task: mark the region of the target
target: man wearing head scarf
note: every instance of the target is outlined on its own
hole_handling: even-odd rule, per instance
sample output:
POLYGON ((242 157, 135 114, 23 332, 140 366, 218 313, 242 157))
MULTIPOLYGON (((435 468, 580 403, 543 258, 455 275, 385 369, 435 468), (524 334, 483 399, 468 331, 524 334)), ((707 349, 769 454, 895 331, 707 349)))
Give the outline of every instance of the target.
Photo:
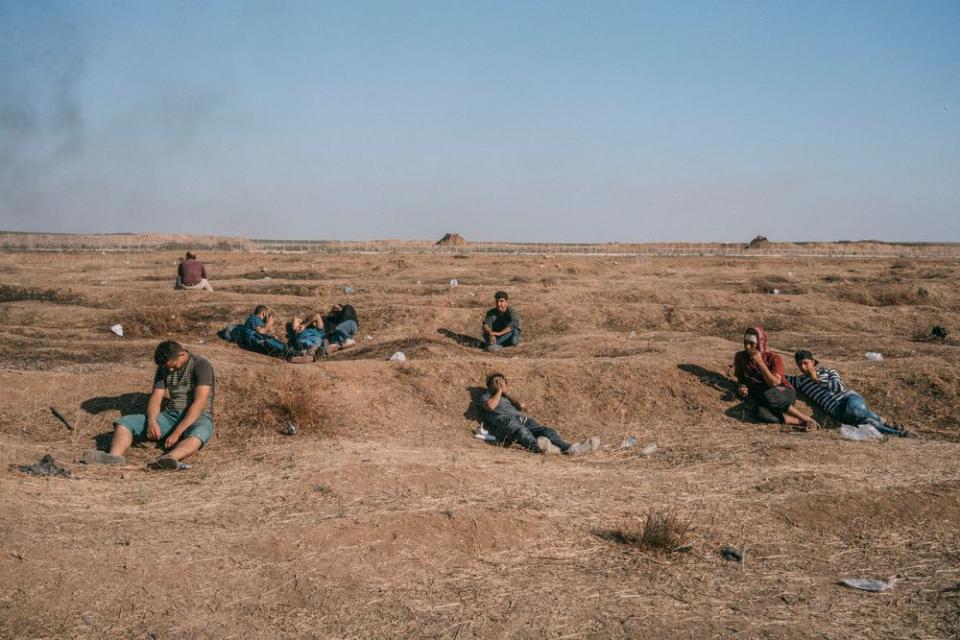
POLYGON ((805 430, 820 427, 812 418, 802 413, 794 405, 796 398, 796 392, 790 383, 786 380, 783 362, 779 355, 768 350, 766 333, 761 326, 749 328, 744 334, 743 339, 744 349, 735 355, 734 364, 735 375, 739 383, 738 395, 753 402, 754 408, 754 416, 758 421, 768 423, 781 423, 801 427, 805 430))

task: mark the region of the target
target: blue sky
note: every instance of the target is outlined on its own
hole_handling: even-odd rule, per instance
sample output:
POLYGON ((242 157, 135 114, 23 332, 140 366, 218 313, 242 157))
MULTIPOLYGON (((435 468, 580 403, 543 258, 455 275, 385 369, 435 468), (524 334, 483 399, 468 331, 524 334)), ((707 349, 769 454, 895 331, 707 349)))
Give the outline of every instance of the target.
POLYGON ((454 230, 470 240, 570 242, 746 241, 760 232, 775 240, 960 241, 960 2, 208 2, 0 1, 0 229, 75 232, 166 232, 312 239, 435 238, 454 230))

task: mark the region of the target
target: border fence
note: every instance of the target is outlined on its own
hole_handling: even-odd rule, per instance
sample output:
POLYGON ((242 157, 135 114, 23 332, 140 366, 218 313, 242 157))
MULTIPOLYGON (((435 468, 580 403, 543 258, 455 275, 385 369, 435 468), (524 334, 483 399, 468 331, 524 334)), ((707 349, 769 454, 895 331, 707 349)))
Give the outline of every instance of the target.
POLYGON ((511 243, 475 242, 457 245, 446 245, 423 241, 380 240, 376 241, 316 241, 230 238, 209 236, 118 235, 79 235, 0 232, 0 251, 15 252, 105 252, 183 251, 188 250, 271 253, 330 254, 506 255, 549 255, 671 257, 720 257, 743 258, 777 257, 884 258, 920 258, 943 259, 960 258, 960 243, 886 243, 873 241, 821 243, 769 243, 758 247, 729 243, 511 243))

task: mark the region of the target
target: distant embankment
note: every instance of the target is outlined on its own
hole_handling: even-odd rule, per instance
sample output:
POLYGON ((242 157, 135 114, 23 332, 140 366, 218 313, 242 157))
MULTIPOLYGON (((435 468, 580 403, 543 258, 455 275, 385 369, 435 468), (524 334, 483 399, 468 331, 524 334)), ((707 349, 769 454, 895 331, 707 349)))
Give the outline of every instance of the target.
POLYGON ((487 254, 537 254, 652 256, 703 256, 758 257, 768 256, 960 258, 960 243, 890 243, 871 241, 841 242, 769 242, 760 247, 752 247, 739 243, 502 243, 472 242, 464 245, 440 246, 431 241, 378 240, 374 241, 316 241, 237 238, 233 237, 147 234, 120 234, 88 235, 0 232, 0 250, 10 251, 109 252, 164 251, 233 251, 332 254, 359 253, 392 253, 454 255, 487 254))

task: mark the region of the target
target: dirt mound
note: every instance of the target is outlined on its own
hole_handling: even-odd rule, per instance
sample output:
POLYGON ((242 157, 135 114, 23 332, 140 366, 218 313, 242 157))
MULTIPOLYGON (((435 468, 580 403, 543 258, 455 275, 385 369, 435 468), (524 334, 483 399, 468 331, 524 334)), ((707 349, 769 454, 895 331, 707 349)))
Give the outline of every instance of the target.
POLYGON ((456 233, 446 233, 442 238, 435 243, 438 246, 466 246, 468 243, 462 236, 456 233))
POLYGON ((766 237, 762 235, 758 235, 748 243, 745 246, 746 249, 760 249, 769 248, 772 244, 766 237))

